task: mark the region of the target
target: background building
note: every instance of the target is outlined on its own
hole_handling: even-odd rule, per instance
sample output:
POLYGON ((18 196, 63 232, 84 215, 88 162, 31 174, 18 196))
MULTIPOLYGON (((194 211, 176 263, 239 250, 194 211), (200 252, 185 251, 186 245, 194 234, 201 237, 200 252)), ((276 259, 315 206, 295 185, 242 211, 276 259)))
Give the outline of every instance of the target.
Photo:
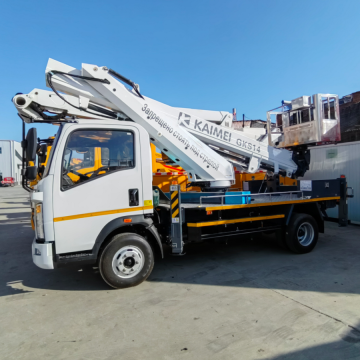
POLYGON ((21 183, 22 155, 21 157, 22 151, 21 144, 18 142, 10 140, 0 140, 0 177, 4 178, 7 177, 13 177, 16 185, 21 183))
POLYGON ((343 97, 339 100, 340 106, 340 117, 341 139, 341 143, 345 142, 360 141, 360 91, 343 97))
MULTIPOLYGON (((360 224, 360 91, 346 96, 340 99, 340 118, 341 142, 337 144, 311 148, 311 154, 310 169, 305 175, 304 179, 314 180, 328 178, 337 178, 344 174, 347 179, 348 186, 354 188, 354 198, 348 199, 349 219, 354 223, 360 224)), ((337 208, 327 210, 328 216, 338 218, 337 208)))

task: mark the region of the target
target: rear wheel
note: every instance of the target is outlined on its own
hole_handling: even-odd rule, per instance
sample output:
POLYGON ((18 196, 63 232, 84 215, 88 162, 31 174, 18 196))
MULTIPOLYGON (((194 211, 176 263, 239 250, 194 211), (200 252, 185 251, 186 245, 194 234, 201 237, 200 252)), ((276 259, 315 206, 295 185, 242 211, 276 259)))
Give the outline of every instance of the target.
POLYGON ((313 250, 317 243, 318 239, 318 226, 315 220, 312 216, 305 214, 298 213, 294 213, 291 219, 286 232, 286 244, 290 250, 296 253, 307 253, 313 250))
POLYGON ((145 281, 152 271, 154 264, 154 256, 150 245, 142 236, 132 233, 122 233, 114 236, 108 245, 106 246, 101 255, 99 263, 99 267, 101 275, 105 282, 112 287, 117 289, 135 286, 145 281))

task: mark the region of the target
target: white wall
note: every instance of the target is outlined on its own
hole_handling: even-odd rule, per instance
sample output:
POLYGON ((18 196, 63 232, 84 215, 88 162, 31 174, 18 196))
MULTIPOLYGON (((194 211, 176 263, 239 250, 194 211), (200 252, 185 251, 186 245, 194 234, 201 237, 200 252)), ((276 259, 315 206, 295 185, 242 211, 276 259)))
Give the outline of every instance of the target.
POLYGON ((0 146, 1 150, 0 159, 0 173, 3 178, 8 177, 13 177, 18 184, 20 183, 21 179, 21 167, 22 163, 21 158, 22 154, 21 143, 10 140, 0 140, 0 146))
POLYGON ((14 146, 14 172, 15 176, 14 177, 16 182, 19 184, 21 183, 21 179, 22 159, 22 152, 21 143, 15 141, 13 142, 14 146))
MULTIPOLYGON (((335 145, 330 145, 313 148, 311 150, 310 170, 305 175, 303 179, 311 179, 315 180, 322 179, 334 179, 339 178, 342 174, 346 176, 348 186, 354 188, 354 198, 349 198, 348 200, 349 218, 352 222, 360 224, 360 142, 355 142, 343 143, 335 145)), ((338 208, 327 210, 328 216, 338 218, 338 208)))
POLYGON ((1 150, 0 159, 0 173, 4 179, 4 177, 12 177, 13 175, 13 168, 11 160, 12 156, 11 155, 12 149, 12 145, 11 141, 4 140, 0 140, 0 146, 1 150))

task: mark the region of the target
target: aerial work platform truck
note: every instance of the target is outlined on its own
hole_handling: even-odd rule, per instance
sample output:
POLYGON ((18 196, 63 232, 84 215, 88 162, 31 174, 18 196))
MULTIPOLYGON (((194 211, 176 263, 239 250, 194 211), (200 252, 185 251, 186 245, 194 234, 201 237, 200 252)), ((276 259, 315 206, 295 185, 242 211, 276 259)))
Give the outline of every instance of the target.
POLYGON ((277 132, 270 127, 268 133, 257 137, 231 128, 232 116, 229 112, 200 110, 171 107, 141 94, 139 85, 105 66, 83 64, 80 70, 50 59, 46 69, 46 82, 52 91, 35 89, 28 94, 17 94, 12 100, 23 122, 23 187, 30 192, 35 225, 35 236, 32 246, 32 256, 35 264, 45 270, 73 264, 97 264, 104 281, 114 288, 123 288, 140 284, 149 276, 153 268, 155 256, 163 257, 163 244, 169 244, 173 255, 183 255, 187 244, 194 242, 233 239, 241 239, 245 234, 275 232, 281 244, 296 253, 307 253, 315 247, 319 232, 324 232, 324 217, 327 208, 339 206, 339 224, 347 226, 347 198, 351 196, 345 176, 327 180, 307 181, 300 180, 294 188, 280 186, 279 175, 295 179, 304 175, 310 162, 308 146, 318 142, 319 134, 329 142, 336 142, 338 138, 339 118, 338 96, 326 94, 315 95, 292 107, 291 103, 284 104, 277 114, 285 118, 277 132), (152 184, 151 142, 175 164, 186 171, 189 183, 202 191, 196 192, 181 192, 178 184, 172 184, 168 194, 152 184), (59 126, 40 179, 34 189, 27 184, 37 178, 38 170, 35 161, 37 149, 37 128, 31 128, 25 136, 25 124, 50 123, 59 126), (247 183, 248 191, 228 191, 235 182, 234 166, 250 174, 261 170, 268 174, 256 191, 247 183), (293 125, 302 129, 300 141, 289 129, 293 125), (306 135, 306 122, 317 132, 311 131, 306 135), (285 120, 291 115, 292 122, 285 120), (291 133, 290 144, 287 137, 291 133))

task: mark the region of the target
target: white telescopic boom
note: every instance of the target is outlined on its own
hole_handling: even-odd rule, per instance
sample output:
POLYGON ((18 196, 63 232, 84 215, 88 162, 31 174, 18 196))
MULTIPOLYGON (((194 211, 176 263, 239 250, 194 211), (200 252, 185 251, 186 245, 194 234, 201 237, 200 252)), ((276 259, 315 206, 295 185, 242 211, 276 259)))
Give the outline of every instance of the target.
POLYGON ((36 120, 41 120, 42 115, 37 111, 37 107, 60 115, 65 110, 68 116, 81 118, 104 119, 109 117, 103 114, 110 111, 119 120, 131 120, 143 126, 149 132, 150 140, 178 165, 185 169, 191 182, 208 183, 207 187, 220 188, 227 188, 234 179, 233 167, 229 162, 241 165, 242 169, 253 174, 261 168, 272 169, 276 174, 280 171, 290 178, 298 167, 292 159, 292 152, 284 149, 278 149, 246 136, 241 132, 228 127, 232 120, 231 114, 227 112, 199 110, 172 107, 147 97, 140 95, 139 86, 106 67, 87 64, 83 64, 81 71, 49 58, 46 70, 47 85, 51 87, 57 94, 36 89, 27 95, 19 95, 13 100, 21 115, 36 120), (119 81, 115 77, 134 87, 132 92, 119 81))
MULTIPOLYGON (((190 181, 200 183, 209 183, 209 187, 216 188, 228 188, 234 180, 234 170, 232 165, 224 158, 191 134, 178 123, 178 119, 171 114, 163 112, 156 102, 150 99, 141 97, 133 91, 129 91, 122 83, 114 78, 106 67, 99 67, 95 65, 83 64, 81 72, 66 65, 50 59, 47 66, 46 73, 52 73, 51 84, 56 91, 60 91, 70 95, 89 99, 89 104, 93 104, 107 107, 126 116, 146 129, 152 142, 177 164, 186 170, 190 181), (97 79, 106 79, 108 83, 99 82, 67 76, 66 72, 70 75, 80 75, 97 79)), ((84 116, 89 117, 85 112, 84 108, 84 116)))
MULTIPOLYGON (((97 97, 89 101, 99 101, 105 106, 104 99, 111 103, 113 109, 123 112, 134 121, 144 126, 161 150, 166 149, 165 153, 173 160, 180 159, 185 162, 186 157, 194 158, 198 157, 197 163, 204 161, 210 168, 219 169, 221 174, 205 174, 192 164, 189 169, 189 163, 184 167, 192 175, 191 181, 213 181, 230 179, 230 173, 224 169, 228 168, 227 159, 232 158, 226 152, 237 154, 246 159, 241 164, 244 170, 254 174, 263 165, 277 173, 281 170, 285 175, 291 177, 298 167, 292 159, 292 153, 284 149, 276 149, 252 138, 248 137, 239 131, 213 124, 211 115, 221 112, 208 112, 210 122, 198 115, 205 115, 206 111, 175 108, 146 97, 142 98, 133 92, 129 92, 124 86, 110 74, 108 68, 83 63, 81 73, 77 70, 79 74, 96 79, 107 79, 110 84, 100 82, 86 81, 96 93, 92 92, 97 97), (184 141, 191 140, 193 144, 183 147, 174 142, 174 138, 184 141), (220 156, 207 146, 205 148, 204 143, 213 146, 223 154, 220 156), (189 137, 189 133, 203 141, 200 143, 189 137), (187 148, 192 148, 193 153, 186 152, 187 148), (186 127, 186 132, 182 131, 182 127, 186 127), (180 126, 175 128, 176 121, 180 126), (169 125, 173 131, 169 133, 169 125), (139 102, 141 106, 141 111, 139 111, 139 102)), ((70 87, 59 80, 54 86, 73 95, 81 95, 75 83, 71 79, 70 87)), ((51 69, 64 71, 63 65, 50 59, 47 68, 48 73, 51 69)), ((225 112, 223 120, 227 117, 231 120, 231 114, 225 112)), ((65 65, 67 72, 73 72, 74 70, 69 71, 68 66, 65 65)))

